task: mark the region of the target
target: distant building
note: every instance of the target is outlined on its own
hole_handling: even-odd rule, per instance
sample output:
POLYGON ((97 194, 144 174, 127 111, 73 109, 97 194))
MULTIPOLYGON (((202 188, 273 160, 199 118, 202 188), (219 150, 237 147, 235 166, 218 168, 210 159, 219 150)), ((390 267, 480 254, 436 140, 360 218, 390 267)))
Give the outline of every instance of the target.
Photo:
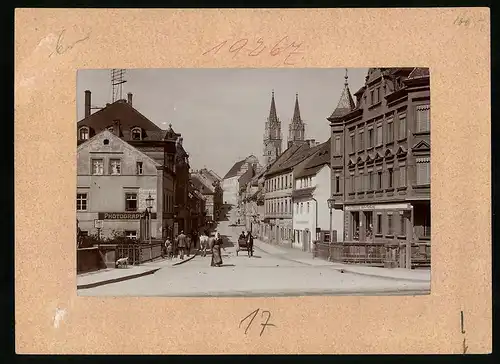
POLYGON ((219 220, 219 215, 222 208, 223 200, 223 193, 221 185, 221 181, 215 173, 206 169, 202 169, 191 172, 191 180, 193 184, 203 196, 205 200, 205 210, 207 219, 215 222, 219 220))
MULTIPOLYGON (((327 201, 331 195, 330 147, 331 143, 329 140, 317 147, 316 152, 295 167, 293 172, 294 178, 294 188, 292 193, 293 199, 293 228, 294 234, 293 247, 299 248, 305 251, 312 251, 312 244, 314 240, 321 241, 329 241, 330 237, 330 212, 327 201)), ((332 210, 332 229, 334 233, 334 240, 342 241, 343 233, 343 211, 332 210)))
POLYGON ((169 197, 164 205, 165 196, 170 196, 173 188, 170 180, 165 178, 162 165, 120 138, 108 130, 103 130, 79 145, 77 149, 77 186, 76 199, 77 219, 79 223, 79 227, 84 235, 96 234, 97 230, 94 224, 94 220, 102 220, 101 237, 111 237, 115 234, 124 235, 130 238, 139 239, 142 231, 142 238, 148 239, 150 230, 152 238, 161 238, 163 229, 172 223, 164 215, 173 211, 173 200, 169 197), (153 200, 151 223, 151 230, 140 225, 141 217, 143 217, 147 207, 146 200, 150 195, 153 200))
POLYGON ((310 156, 317 150, 318 146, 311 147, 308 143, 302 143, 298 144, 294 143, 281 154, 278 158, 268 169, 265 173, 265 221, 263 235, 264 240, 278 244, 291 244, 293 240, 292 207, 292 199, 293 183, 294 179, 293 172, 294 167, 310 156))
POLYGON ((251 155, 246 158, 235 163, 228 172, 227 172, 222 181, 223 197, 224 203, 236 206, 238 205, 240 185, 239 180, 242 175, 253 165, 260 166, 258 160, 255 156, 251 155))
POLYGON ((194 184, 190 182, 189 185, 188 201, 190 221, 189 228, 185 233, 198 233, 202 230, 204 230, 207 228, 206 223, 206 202, 204 196, 200 192, 195 186, 194 184))
POLYGON ((336 109, 330 117, 332 152, 331 161, 332 197, 337 208, 345 212, 344 240, 377 241, 399 241, 430 240, 431 215, 430 206, 430 89, 429 69, 425 68, 370 68, 364 86, 354 94, 356 98, 355 104, 348 88, 347 75, 343 93, 336 109))

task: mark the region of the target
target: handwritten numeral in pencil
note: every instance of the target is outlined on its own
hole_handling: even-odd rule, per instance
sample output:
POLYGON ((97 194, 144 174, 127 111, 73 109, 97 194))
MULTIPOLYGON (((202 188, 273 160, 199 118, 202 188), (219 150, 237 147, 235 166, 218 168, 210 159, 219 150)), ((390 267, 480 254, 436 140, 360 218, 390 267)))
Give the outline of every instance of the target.
POLYGON ((212 51, 215 50, 214 54, 218 54, 216 53, 220 51, 220 50, 227 42, 227 40, 224 41, 212 48, 203 53, 202 55, 206 55, 212 51))
POLYGON ((263 43, 263 39, 261 38, 260 37, 257 41, 258 44, 256 48, 250 51, 248 55, 251 56, 257 56, 262 53, 262 52, 266 47, 263 43), (258 53, 257 51, 260 47, 260 51, 258 53))
POLYGON ((233 58, 237 55, 239 51, 240 51, 247 45, 248 41, 248 39, 241 39, 236 42, 229 48, 229 52, 232 53, 234 53, 233 58))
MULTIPOLYGON (((260 309, 256 309, 240 321, 239 328, 241 328, 241 326, 245 321, 251 317, 251 318, 245 330, 246 335, 251 326, 260 309)), ((265 310, 261 312, 261 317, 263 317, 265 313, 266 315, 267 313, 267 318, 264 323, 261 323, 262 328, 259 336, 263 336, 262 335, 266 327, 271 326, 275 327, 276 325, 269 323, 269 322, 271 315, 270 311, 266 310, 265 310)))

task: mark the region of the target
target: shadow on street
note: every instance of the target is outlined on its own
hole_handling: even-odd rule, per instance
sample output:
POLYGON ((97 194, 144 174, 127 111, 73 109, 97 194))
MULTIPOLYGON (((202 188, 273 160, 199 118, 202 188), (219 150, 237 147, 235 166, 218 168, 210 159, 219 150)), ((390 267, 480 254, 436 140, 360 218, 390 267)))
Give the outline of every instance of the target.
POLYGON ((222 247, 224 248, 233 247, 235 246, 233 242, 231 242, 229 236, 220 234, 223 242, 222 247))

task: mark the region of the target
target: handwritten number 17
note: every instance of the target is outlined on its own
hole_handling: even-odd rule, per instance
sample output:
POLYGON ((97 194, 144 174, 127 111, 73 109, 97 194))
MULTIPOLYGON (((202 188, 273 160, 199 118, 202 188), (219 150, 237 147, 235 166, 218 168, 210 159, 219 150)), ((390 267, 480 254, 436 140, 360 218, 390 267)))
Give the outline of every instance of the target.
MULTIPOLYGON (((246 335, 248 331, 258 313, 260 309, 256 309, 240 321, 239 328, 243 323, 243 322, 251 317, 251 319, 245 330, 246 335)), ((267 326, 275 326, 273 327, 277 326, 269 322, 271 315, 270 311, 265 310, 261 312, 261 318, 265 314, 267 314, 267 318, 265 321, 265 323, 261 323, 262 328, 259 336, 263 336, 262 335, 264 331, 267 326)))

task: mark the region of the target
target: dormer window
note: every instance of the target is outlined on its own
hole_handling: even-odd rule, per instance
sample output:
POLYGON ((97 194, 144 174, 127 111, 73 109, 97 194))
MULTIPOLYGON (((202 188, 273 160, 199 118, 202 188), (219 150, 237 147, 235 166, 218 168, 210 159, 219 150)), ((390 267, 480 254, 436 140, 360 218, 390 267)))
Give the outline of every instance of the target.
POLYGON ((132 129, 132 140, 142 140, 142 132, 141 128, 137 127, 132 129))
POLYGON ((89 128, 87 127, 81 127, 79 130, 79 139, 82 140, 88 140, 89 138, 89 128))
POLYGON ((110 126, 106 129, 110 132, 113 133, 114 131, 114 127, 112 126, 110 126))

